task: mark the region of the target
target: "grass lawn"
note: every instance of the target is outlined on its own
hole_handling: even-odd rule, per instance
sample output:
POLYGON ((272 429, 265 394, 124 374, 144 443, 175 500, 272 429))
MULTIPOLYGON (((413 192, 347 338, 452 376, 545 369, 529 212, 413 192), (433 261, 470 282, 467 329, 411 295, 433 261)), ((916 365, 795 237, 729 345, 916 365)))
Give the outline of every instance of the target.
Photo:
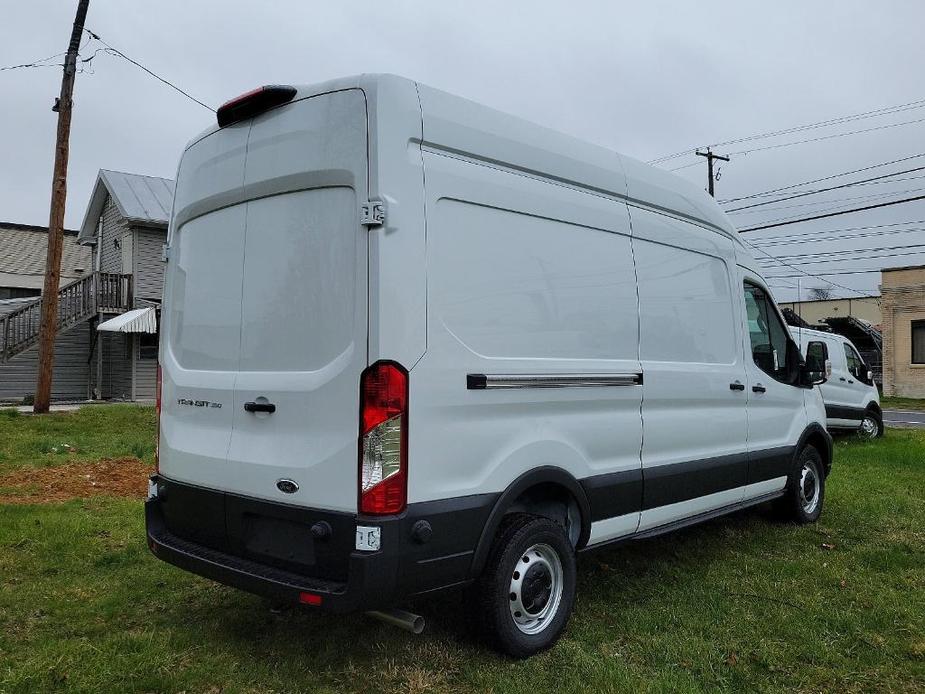
POLYGON ((891 397, 885 396, 881 398, 881 405, 883 409, 904 410, 910 410, 925 411, 925 399, 897 397, 891 397))
MULTIPOLYGON (((145 548, 141 502, 136 499, 99 497, 54 504, 0 505, 0 692, 75 691, 99 692, 496 691, 920 691, 925 690, 925 432, 892 429, 879 442, 840 439, 821 522, 809 528, 780 524, 762 510, 742 513, 657 539, 605 549, 580 556, 577 608, 567 632, 555 649, 524 662, 511 662, 481 648, 465 630, 467 606, 456 593, 414 606, 429 619, 426 633, 418 638, 361 616, 332 617, 297 608, 276 614, 264 600, 191 576, 156 560, 145 548)), ((69 459, 120 458, 151 444, 151 409, 89 407, 76 414, 0 419, 0 476, 15 467, 52 465, 69 459), (47 453, 62 437, 78 451, 47 453)))

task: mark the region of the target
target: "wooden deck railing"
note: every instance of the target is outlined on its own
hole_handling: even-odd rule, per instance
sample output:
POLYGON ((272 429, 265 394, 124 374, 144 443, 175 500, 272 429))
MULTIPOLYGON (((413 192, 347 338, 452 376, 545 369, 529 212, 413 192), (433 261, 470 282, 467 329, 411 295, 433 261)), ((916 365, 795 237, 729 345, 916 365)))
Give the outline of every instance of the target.
MULTIPOLYGON (((132 303, 131 286, 131 275, 95 272, 59 287, 57 330, 63 331, 101 312, 111 312, 120 313, 130 308, 132 303)), ((38 340, 41 317, 41 297, 20 307, 0 318, 0 361, 5 361, 34 345, 38 340)))

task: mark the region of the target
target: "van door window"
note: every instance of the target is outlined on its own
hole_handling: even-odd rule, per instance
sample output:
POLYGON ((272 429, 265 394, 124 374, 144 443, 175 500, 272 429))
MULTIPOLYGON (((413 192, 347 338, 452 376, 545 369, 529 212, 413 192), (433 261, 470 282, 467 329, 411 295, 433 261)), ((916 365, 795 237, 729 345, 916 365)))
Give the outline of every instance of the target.
POLYGON ((825 362, 829 359, 827 346, 824 341, 812 341, 808 343, 806 353, 806 361, 807 369, 811 372, 814 380, 824 377, 826 371, 825 362))
POLYGON ((866 376, 865 372, 866 370, 863 361, 852 346, 844 342, 843 345, 847 362, 847 366, 849 373, 859 380, 865 380, 866 376))
POLYGON ((763 289, 746 281, 744 288, 746 311, 753 360, 760 369, 778 381, 789 383, 787 362, 788 336, 786 329, 774 309, 770 298, 763 289))

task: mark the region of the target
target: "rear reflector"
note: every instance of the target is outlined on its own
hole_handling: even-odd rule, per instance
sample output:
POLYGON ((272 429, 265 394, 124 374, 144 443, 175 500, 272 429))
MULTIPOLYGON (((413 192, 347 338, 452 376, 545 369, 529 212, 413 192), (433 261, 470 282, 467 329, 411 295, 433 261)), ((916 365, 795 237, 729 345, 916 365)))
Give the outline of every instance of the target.
POLYGON ((299 596, 299 602, 303 604, 314 606, 320 606, 322 603, 322 597, 321 595, 304 592, 301 592, 299 596))
POLYGON ((224 127, 233 123, 248 119, 274 107, 291 101, 295 95, 297 90, 293 86, 283 85, 265 85, 241 95, 223 104, 217 111, 217 120, 219 127, 224 127))

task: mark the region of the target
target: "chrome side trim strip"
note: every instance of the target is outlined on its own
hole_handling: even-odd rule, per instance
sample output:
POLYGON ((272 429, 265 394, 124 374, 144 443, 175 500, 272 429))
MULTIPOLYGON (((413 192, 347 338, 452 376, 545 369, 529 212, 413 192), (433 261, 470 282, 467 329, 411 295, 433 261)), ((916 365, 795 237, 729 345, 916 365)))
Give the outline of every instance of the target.
POLYGON ((611 387, 618 386, 632 386, 643 385, 643 373, 609 373, 607 374, 467 374, 467 390, 499 389, 537 388, 611 387))

